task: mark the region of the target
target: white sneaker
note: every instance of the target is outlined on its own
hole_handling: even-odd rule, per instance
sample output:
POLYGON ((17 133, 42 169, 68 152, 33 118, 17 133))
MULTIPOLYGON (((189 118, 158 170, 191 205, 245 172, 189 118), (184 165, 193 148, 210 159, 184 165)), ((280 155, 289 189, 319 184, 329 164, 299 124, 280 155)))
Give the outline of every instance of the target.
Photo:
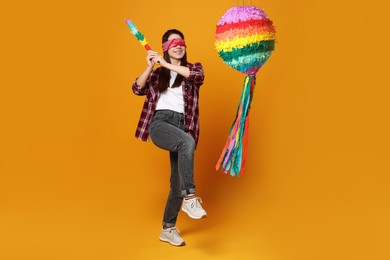
POLYGON ((183 199, 182 210, 190 216, 191 218, 196 219, 200 219, 204 217, 207 217, 207 215, 204 209, 203 209, 201 205, 202 201, 200 197, 193 197, 195 198, 187 199, 183 199))
POLYGON ((183 239, 181 238, 179 234, 181 232, 175 227, 171 227, 169 228, 165 228, 167 229, 162 228, 159 239, 164 242, 167 242, 175 246, 180 246, 185 245, 185 243, 183 239))

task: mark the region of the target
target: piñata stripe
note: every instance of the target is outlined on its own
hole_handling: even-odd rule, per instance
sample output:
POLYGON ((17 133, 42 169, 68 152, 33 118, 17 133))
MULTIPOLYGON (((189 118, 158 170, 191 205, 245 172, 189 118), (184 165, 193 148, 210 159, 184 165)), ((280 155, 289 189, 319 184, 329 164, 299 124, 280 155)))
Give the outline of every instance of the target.
POLYGON ((226 31, 222 33, 218 34, 215 35, 215 38, 217 41, 232 40, 237 37, 242 36, 242 37, 249 36, 250 36, 257 33, 263 33, 261 34, 267 33, 271 33, 275 34, 275 32, 266 27, 259 28, 251 26, 246 28, 226 31))
POLYGON ((262 10, 254 6, 236 6, 236 7, 229 9, 220 20, 219 19, 218 25, 228 23, 234 23, 238 21, 244 21, 258 19, 264 18, 268 18, 265 12, 262 10))
POLYGON ((272 33, 265 33, 263 34, 255 34, 251 36, 243 37, 237 37, 237 38, 233 40, 221 41, 217 41, 215 42, 215 46, 218 52, 223 51, 227 52, 233 50, 233 48, 243 48, 244 46, 252 44, 262 42, 260 41, 265 41, 274 40, 274 34, 272 33))
POLYGON ((240 57, 227 63, 227 64, 233 68, 243 72, 248 70, 253 67, 258 66, 262 67, 271 55, 272 52, 266 52, 261 54, 257 54, 258 55, 256 58, 256 54, 252 55, 244 56, 245 57, 240 57))
POLYGON ((264 19, 260 20, 256 20, 242 21, 234 23, 219 25, 217 26, 216 30, 216 34, 224 33, 225 32, 231 30, 241 29, 245 29, 249 26, 253 27, 268 28, 269 31, 271 31, 275 32, 275 28, 273 27, 273 23, 271 20, 267 19, 264 19))
POLYGON ((257 66, 255 67, 249 68, 248 70, 244 71, 245 74, 255 76, 256 73, 260 70, 262 66, 257 66))
POLYGON ((262 41, 259 43, 255 43, 250 45, 244 46, 245 47, 239 49, 233 48, 232 51, 227 52, 225 51, 220 51, 219 54, 222 59, 226 62, 228 62, 231 60, 241 56, 246 56, 255 52, 260 52, 273 51, 274 49, 274 45, 275 41, 273 40, 269 40, 271 41, 262 41))

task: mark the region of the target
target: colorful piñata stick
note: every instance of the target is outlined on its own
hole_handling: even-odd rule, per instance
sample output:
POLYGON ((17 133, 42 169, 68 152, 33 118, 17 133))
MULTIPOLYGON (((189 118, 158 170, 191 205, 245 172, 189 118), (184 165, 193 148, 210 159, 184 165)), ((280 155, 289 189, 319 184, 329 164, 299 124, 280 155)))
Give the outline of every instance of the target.
POLYGON ((145 38, 143 34, 140 32, 138 30, 134 23, 129 19, 126 19, 126 22, 129 27, 131 32, 137 39, 146 50, 152 50, 145 38))

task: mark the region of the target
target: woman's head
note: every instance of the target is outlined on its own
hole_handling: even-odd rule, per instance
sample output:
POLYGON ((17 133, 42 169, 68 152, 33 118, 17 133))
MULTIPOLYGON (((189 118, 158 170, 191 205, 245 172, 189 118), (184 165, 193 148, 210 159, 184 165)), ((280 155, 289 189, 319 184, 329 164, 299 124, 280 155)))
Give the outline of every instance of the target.
MULTIPOLYGON (((163 50, 164 54, 163 55, 164 59, 169 63, 173 63, 171 62, 177 63, 182 66, 187 66, 187 61, 186 46, 184 42, 184 35, 178 30, 174 29, 170 29, 164 34, 162 38, 163 50)), ((161 68, 159 80, 159 89, 160 93, 164 92, 169 86, 170 78, 170 71, 162 66, 161 68)), ((178 74, 171 88, 180 87, 184 78, 182 75, 178 74)))
POLYGON ((164 55, 163 55, 165 60, 170 63, 172 63, 172 59, 178 61, 180 61, 180 65, 184 66, 187 65, 186 45, 185 45, 183 33, 176 29, 169 29, 162 37, 162 43, 164 55))

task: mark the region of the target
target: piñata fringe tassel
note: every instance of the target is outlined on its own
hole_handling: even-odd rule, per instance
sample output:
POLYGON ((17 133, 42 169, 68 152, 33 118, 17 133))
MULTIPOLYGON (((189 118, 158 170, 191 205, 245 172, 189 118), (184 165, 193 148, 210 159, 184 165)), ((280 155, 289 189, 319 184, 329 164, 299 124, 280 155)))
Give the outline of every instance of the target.
POLYGON ((234 176, 238 176, 240 172, 245 173, 245 163, 247 151, 248 143, 249 116, 250 106, 253 96, 254 89, 256 81, 256 75, 250 75, 245 77, 243 88, 237 112, 236 117, 230 129, 230 132, 227 141, 219 159, 216 165, 216 171, 222 166, 224 173, 230 171, 230 175, 234 176))

